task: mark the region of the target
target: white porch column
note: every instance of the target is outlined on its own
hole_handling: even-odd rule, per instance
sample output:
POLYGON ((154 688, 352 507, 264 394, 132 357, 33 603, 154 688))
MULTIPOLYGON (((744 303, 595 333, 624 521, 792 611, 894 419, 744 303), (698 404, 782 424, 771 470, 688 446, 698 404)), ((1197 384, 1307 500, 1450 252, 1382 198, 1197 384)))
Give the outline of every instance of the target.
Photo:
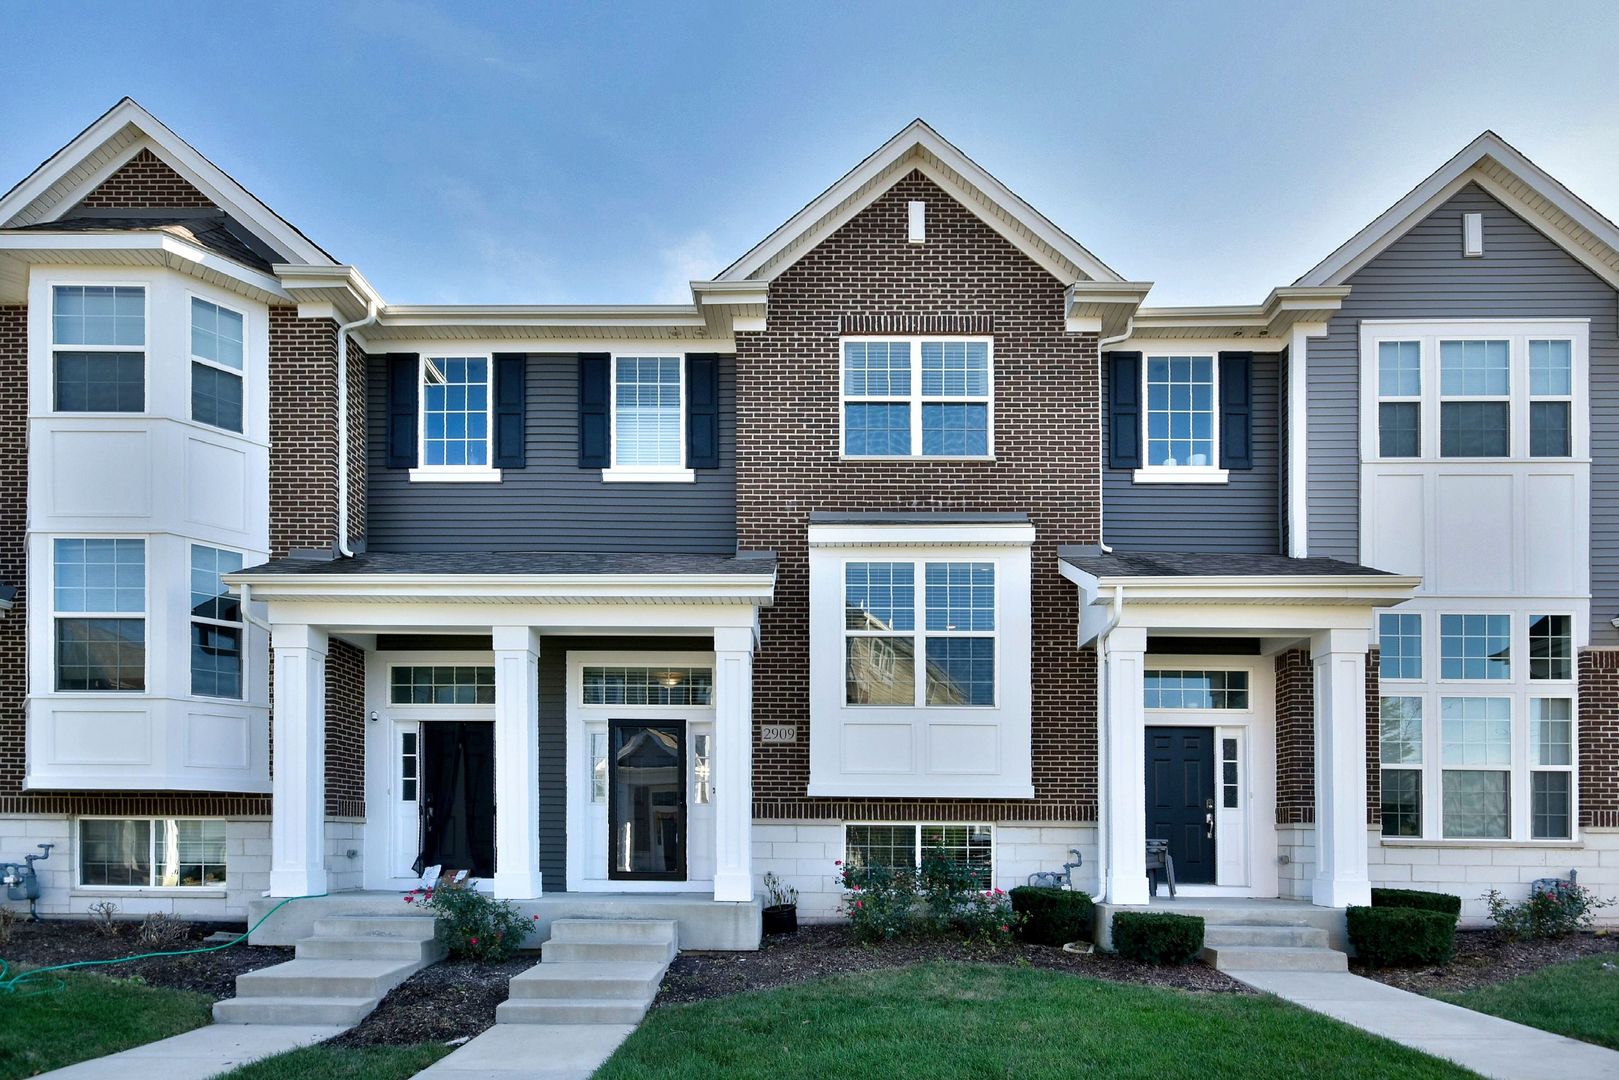
POLYGON ((714 900, 744 902, 753 900, 754 888, 751 867, 752 783, 752 659, 755 635, 751 627, 720 627, 715 629, 715 725, 713 755, 713 791, 716 858, 714 900))
POLYGON ((540 641, 538 633, 528 626, 495 626, 492 633, 495 664, 495 857, 494 894, 501 899, 534 899, 542 895, 539 865, 539 753, 538 664, 540 641))
POLYGON ((325 861, 325 785, 324 780, 325 682, 328 636, 324 630, 304 624, 277 624, 272 627, 271 639, 274 661, 273 758, 270 895, 277 897, 323 895, 328 891, 325 861))
POLYGON ((1146 827, 1145 796, 1144 670, 1147 633, 1143 628, 1115 627, 1104 641, 1104 734, 1102 799, 1107 861, 1106 898, 1113 904, 1145 904, 1149 899, 1145 854, 1146 827))
POLYGON ((1314 691, 1316 862, 1312 899, 1317 906, 1338 907, 1370 904, 1366 815, 1366 728, 1365 663, 1371 635, 1366 629, 1337 629, 1320 633, 1311 638, 1314 691))

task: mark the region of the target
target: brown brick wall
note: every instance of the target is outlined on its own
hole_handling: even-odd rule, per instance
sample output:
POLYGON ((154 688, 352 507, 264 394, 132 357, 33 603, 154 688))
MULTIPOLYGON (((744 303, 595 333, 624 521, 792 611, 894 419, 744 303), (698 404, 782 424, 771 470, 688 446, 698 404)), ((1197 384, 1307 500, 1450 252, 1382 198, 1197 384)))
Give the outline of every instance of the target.
POLYGON ((1314 788, 1313 671, 1309 649, 1293 649, 1278 654, 1275 659, 1277 784, 1276 824, 1312 824, 1314 820, 1314 788))
MULTIPOLYGON (((292 308, 272 308, 270 317, 271 437, 270 475, 271 551, 275 558, 297 549, 330 550, 336 541, 336 364, 333 347, 337 327, 330 319, 300 319, 292 308)), ((363 537, 365 517, 366 429, 365 355, 349 341, 349 468, 350 540, 363 537)))
POLYGON ((1062 285, 919 173, 912 173, 772 282, 768 331, 737 336, 738 534, 742 550, 774 550, 780 559, 774 605, 762 611, 761 642, 755 665, 754 708, 756 723, 796 724, 801 736, 794 744, 755 745, 755 815, 762 818, 922 817, 1093 821, 1097 812, 1095 654, 1076 648, 1077 591, 1058 573, 1055 546, 1096 542, 1099 534, 1097 338, 1064 332, 1062 285), (807 798, 808 738, 807 522, 810 511, 1027 511, 1038 533, 1033 553, 1033 763, 1036 801, 847 800, 807 798), (994 333, 995 462, 846 462, 839 455, 839 332, 994 333), (928 240, 920 246, 907 243, 907 201, 928 202, 928 240))
POLYGON ((25 770, 26 627, 25 556, 28 449, 27 438, 27 308, 23 306, 0 306, 0 365, 12 374, 0 386, 0 582, 18 589, 12 608, 0 620, 0 812, 21 793, 25 770))
POLYGON ((87 209, 210 209, 215 205, 210 199, 177 173, 148 149, 142 149, 83 199, 78 206, 87 209))
POLYGON ((1380 776, 1380 699, 1379 650, 1374 646, 1368 653, 1365 682, 1367 796, 1367 825, 1381 827, 1380 776))
POLYGON ((1578 690, 1579 808, 1580 826, 1587 828, 1619 828, 1619 650, 1587 649, 1580 653, 1578 690))
POLYGON ((325 756, 326 811, 329 816, 364 818, 365 813, 365 710, 364 687, 365 651, 345 642, 333 640, 330 644, 326 665, 326 719, 325 756))

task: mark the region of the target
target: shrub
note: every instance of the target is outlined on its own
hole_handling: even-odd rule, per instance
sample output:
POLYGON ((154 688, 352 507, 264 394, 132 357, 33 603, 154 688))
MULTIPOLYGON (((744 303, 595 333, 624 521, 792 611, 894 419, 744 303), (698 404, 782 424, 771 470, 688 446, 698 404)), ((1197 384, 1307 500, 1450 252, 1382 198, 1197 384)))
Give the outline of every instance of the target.
POLYGON ((1371 893, 1372 906, 1382 908, 1407 908, 1442 912, 1459 917, 1462 902, 1460 897, 1450 894, 1413 890, 1386 888, 1372 888, 1371 893))
POLYGON ((1201 917, 1164 913, 1120 912, 1113 916, 1113 944, 1116 951, 1126 958, 1156 965, 1183 965, 1195 960, 1204 946, 1204 921, 1201 917))
POLYGON ((840 867, 839 880, 844 889, 843 908, 857 937, 866 942, 886 942, 905 935, 950 936, 997 943, 1008 940, 1018 920, 1005 893, 998 889, 981 890, 971 868, 931 851, 924 857, 922 870, 904 866, 840 867))
POLYGON ((121 929, 117 916, 120 910, 119 905, 109 899, 90 904, 87 908, 93 929, 104 937, 118 937, 121 929))
POLYGON ((867 942, 880 942, 892 940, 911 930, 914 922, 918 879, 914 868, 873 865, 862 867, 844 867, 840 873, 840 883, 845 890, 843 908, 850 921, 856 937, 867 942))
POLYGON ((413 889, 403 898, 407 904, 418 903, 434 912, 437 919, 437 932, 452 956, 481 961, 498 961, 508 958, 520 949, 531 927, 531 919, 525 919, 509 901, 499 900, 476 889, 474 880, 469 879, 460 883, 440 882, 436 887, 413 889))
POLYGON ((1012 909, 1020 918, 1019 933, 1023 940, 1036 944, 1058 946, 1070 942, 1090 939, 1092 934, 1093 908, 1091 896, 1081 891, 1039 886, 1021 886, 1010 890, 1012 909))
POLYGON ((1347 908, 1348 937, 1359 959, 1369 967, 1391 967, 1447 963, 1453 955, 1457 915, 1412 907, 1369 907, 1352 905, 1347 908))
POLYGON ((1494 889, 1485 896, 1491 918, 1495 923, 1497 931, 1510 940, 1555 938, 1569 935, 1588 928, 1592 923, 1596 910, 1614 904, 1612 899, 1598 899, 1590 890, 1571 881, 1558 881, 1552 887, 1535 890, 1526 901, 1514 905, 1494 889))
POLYGON ((0 905, 0 946, 8 945, 12 939, 16 923, 22 918, 16 909, 0 905))
POLYGON ((135 933, 137 946, 154 951, 165 951, 179 948, 190 940, 193 924, 161 912, 155 912, 146 915, 135 933))

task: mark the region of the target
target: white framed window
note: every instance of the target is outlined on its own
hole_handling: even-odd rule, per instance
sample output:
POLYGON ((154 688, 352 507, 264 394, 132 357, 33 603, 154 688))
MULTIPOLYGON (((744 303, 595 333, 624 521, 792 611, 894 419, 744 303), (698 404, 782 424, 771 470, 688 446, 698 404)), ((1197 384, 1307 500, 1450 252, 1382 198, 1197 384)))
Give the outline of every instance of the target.
POLYGON ((914 337, 886 339, 849 337, 840 341, 840 416, 842 456, 849 458, 916 458, 983 459, 993 456, 993 340, 986 337, 948 338, 914 337))
POLYGON ((635 482, 695 480, 695 472, 687 467, 685 360, 680 354, 613 354, 610 420, 611 466, 603 472, 603 479, 635 482))
POLYGON ((853 871, 876 867, 921 868, 928 857, 939 857, 971 869, 976 887, 986 890, 994 888, 994 828, 987 824, 923 823, 873 823, 846 823, 844 862, 846 868, 853 871))
POLYGON ((1517 461, 1580 458, 1586 454, 1588 422, 1584 410, 1589 331, 1587 320, 1500 320, 1461 322, 1415 320, 1402 322, 1364 321, 1362 325, 1362 455, 1365 460, 1402 461, 1509 460, 1517 461))
POLYGON ((1574 701, 1565 697, 1531 697, 1530 702, 1530 835, 1532 839, 1563 840, 1571 839, 1573 825, 1574 701))
POLYGON ((397 705, 491 705, 495 703, 495 668, 491 665, 465 664, 424 664, 420 665, 392 665, 389 670, 390 703, 397 705))
POLYGON ((412 480, 498 481, 502 473, 492 466, 492 364, 489 355, 455 356, 423 356, 420 363, 420 407, 418 411, 420 464, 409 472, 412 480))
POLYGON ((420 777, 420 753, 419 732, 414 729, 400 732, 400 797, 402 801, 417 802, 420 777))
POLYGON ((1383 836, 1414 838, 1423 836, 1423 698, 1419 696, 1384 696, 1380 702, 1381 819, 1383 836))
POLYGON ((1440 698, 1440 715, 1442 783, 1442 835, 1448 839, 1510 839, 1512 811, 1511 800, 1513 751, 1512 724, 1513 702, 1510 697, 1486 696, 1445 696, 1440 698))
POLYGON ((996 704, 996 586, 994 562, 926 560, 886 561, 850 560, 844 564, 845 704, 853 706, 903 706, 992 707, 996 704), (918 665, 918 632, 922 661, 918 665))
POLYGON ((676 666, 588 665, 582 669, 582 703, 586 705, 674 705, 707 706, 712 705, 713 671, 710 667, 676 666))
POLYGON ((1533 681, 1572 680, 1574 675, 1572 625, 1573 617, 1568 614, 1531 614, 1530 619, 1528 644, 1529 666, 1529 678, 1533 681))
POLYGON ((145 411, 147 295, 143 285, 57 284, 52 289, 53 411, 60 413, 141 413, 145 411))
POLYGON ((1149 354, 1143 356, 1142 371, 1145 425, 1143 473, 1178 474, 1185 478, 1220 476, 1218 449, 1218 363, 1212 354, 1187 355, 1149 354))
POLYGON ((1152 669, 1143 673, 1144 708, 1163 710, 1246 710, 1249 706, 1249 673, 1241 670, 1210 670, 1152 669))
POLYGON ((242 569, 244 557, 239 552, 194 544, 190 548, 190 593, 191 694, 200 696, 241 699, 243 695, 244 625, 239 597, 231 594, 221 577, 242 569))
POLYGON ((78 881, 83 887, 144 888, 225 888, 227 881, 226 822, 221 819, 130 818, 81 818, 78 823, 78 881))
POLYGON ((1398 680, 1419 680, 1423 677, 1422 616, 1419 612, 1381 612, 1378 617, 1379 677, 1382 681, 1398 680))
POLYGON ((244 403, 244 371, 245 314, 194 295, 190 299, 190 342, 191 414, 194 421, 238 433, 243 431, 244 403))
POLYGON ((1509 614, 1487 613, 1450 614, 1440 614, 1440 678, 1444 681, 1503 681, 1512 679, 1512 620, 1509 614))
POLYGON ((56 538, 52 544, 52 613, 55 632, 55 689, 59 692, 107 692, 138 693, 146 691, 146 542, 140 538, 56 538))

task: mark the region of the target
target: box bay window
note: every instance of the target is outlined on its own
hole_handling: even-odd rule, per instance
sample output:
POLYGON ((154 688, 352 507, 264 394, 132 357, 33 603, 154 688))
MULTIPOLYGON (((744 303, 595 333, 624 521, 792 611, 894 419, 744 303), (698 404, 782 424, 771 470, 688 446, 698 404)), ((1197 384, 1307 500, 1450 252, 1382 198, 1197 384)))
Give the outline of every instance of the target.
POLYGON ((1507 457, 1511 452, 1511 388, 1510 342, 1506 340, 1441 340, 1439 344, 1440 366, 1440 457, 1507 457))
POLYGON ((918 338, 898 340, 849 339, 842 343, 841 379, 843 452, 846 457, 918 457, 967 458, 989 457, 992 451, 992 343, 983 339, 950 340, 918 338))
POLYGON ((145 541, 141 539, 87 538, 61 538, 53 541, 52 594, 55 631, 55 689, 61 692, 144 692, 146 688, 146 590, 145 541))
POLYGON ((1531 754, 1530 793, 1531 837, 1535 839, 1567 839, 1571 837, 1572 813, 1573 723, 1573 701, 1567 698, 1530 698, 1530 740, 1531 754))
POLYGON ((234 699, 243 697, 243 643, 244 627, 240 601, 221 580, 222 576, 242 569, 243 559, 240 553, 192 544, 190 573, 191 603, 191 694, 234 699))
POLYGON ((53 406, 56 412, 144 412, 145 405, 146 290, 139 286, 58 285, 52 288, 53 406))
POLYGON ((993 562, 877 562, 857 561, 846 564, 844 574, 846 704, 853 705, 922 706, 993 706, 996 698, 995 673, 996 586, 993 562), (923 610, 922 645, 924 679, 917 680, 917 609, 923 610))
POLYGON ((243 432, 244 317, 241 313, 197 297, 192 297, 190 314, 191 390, 192 420, 237 433, 243 432))

